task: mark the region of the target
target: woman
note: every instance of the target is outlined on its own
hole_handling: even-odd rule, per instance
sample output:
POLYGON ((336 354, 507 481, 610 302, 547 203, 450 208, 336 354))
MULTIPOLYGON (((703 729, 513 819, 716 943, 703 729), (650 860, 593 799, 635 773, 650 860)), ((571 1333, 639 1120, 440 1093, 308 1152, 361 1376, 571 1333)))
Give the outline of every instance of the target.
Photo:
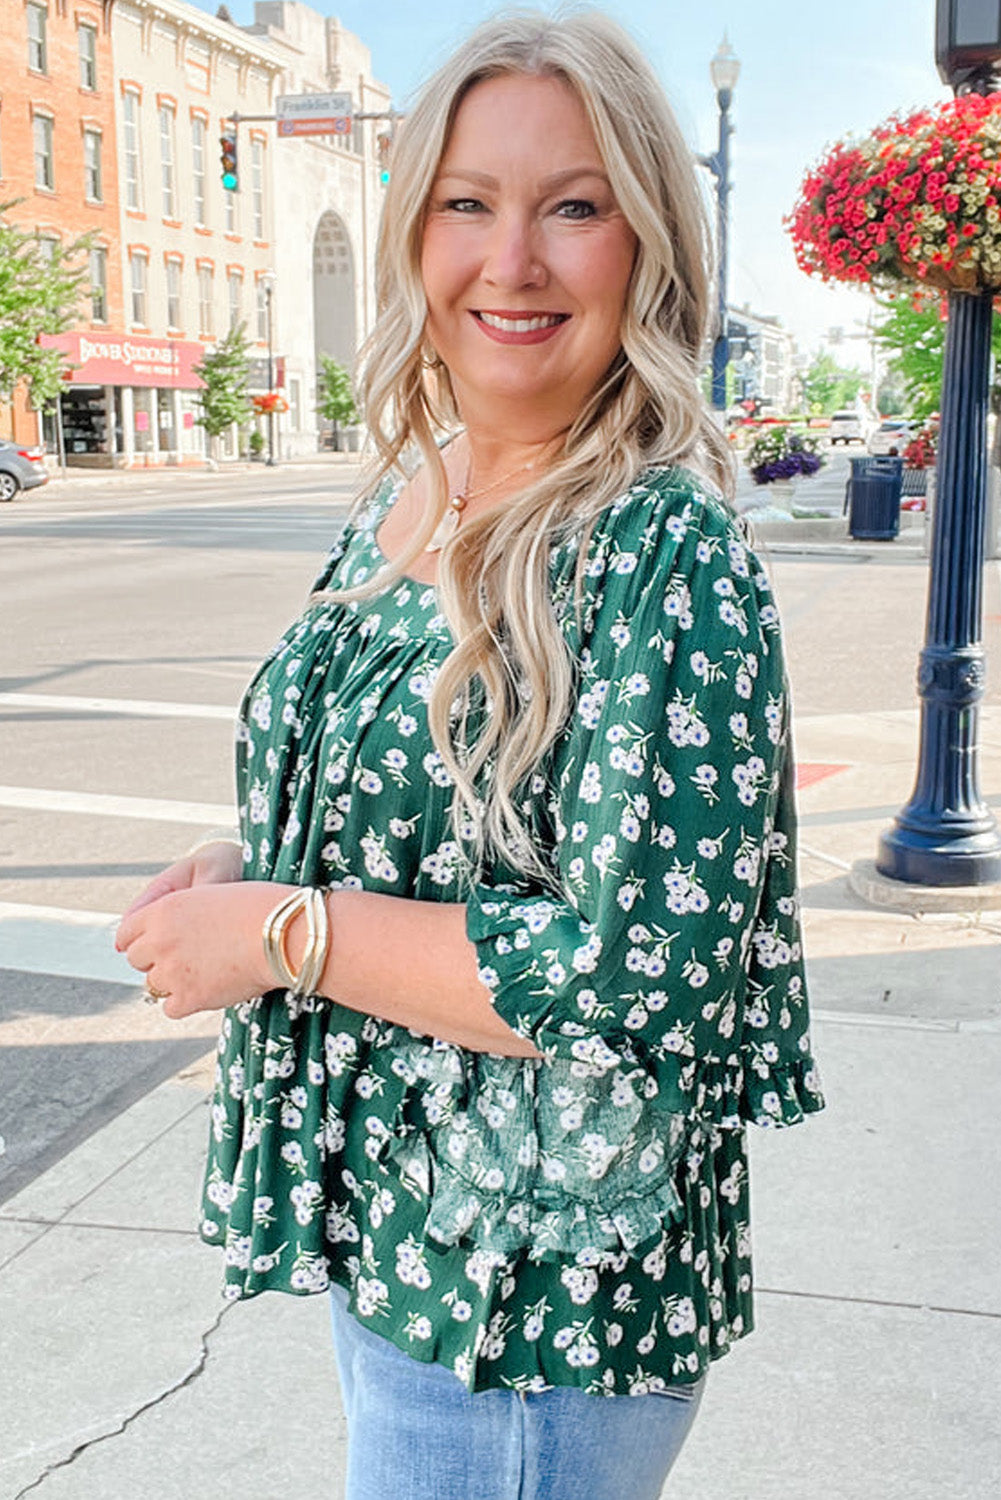
POLYGON ((708 299, 708 237, 688 154, 653 74, 619 29, 594 13, 557 21, 525 13, 481 27, 426 87, 399 140, 380 242, 380 321, 369 349, 363 390, 383 476, 344 531, 309 603, 247 690, 237 752, 243 851, 216 842, 170 868, 124 917, 118 941, 172 1017, 225 1006, 202 1235, 224 1246, 228 1294, 333 1289, 335 1335, 350 1434, 349 1497, 656 1497, 695 1413, 708 1365, 752 1326, 744 1122, 790 1124, 821 1104, 809 1054, 795 886, 787 706, 777 619, 764 576, 717 494, 730 484, 726 448, 696 390, 708 299))

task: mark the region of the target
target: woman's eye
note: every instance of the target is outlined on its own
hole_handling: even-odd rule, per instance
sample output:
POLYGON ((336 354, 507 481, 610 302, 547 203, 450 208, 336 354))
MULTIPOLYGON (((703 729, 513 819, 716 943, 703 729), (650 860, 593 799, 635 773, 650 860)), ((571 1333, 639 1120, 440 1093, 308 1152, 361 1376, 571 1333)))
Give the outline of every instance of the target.
POLYGON ((472 213, 482 210, 483 206, 482 201, 471 198, 453 198, 445 201, 444 208, 448 211, 460 213, 472 213))
POLYGON ((565 200, 557 205, 556 213, 561 217, 572 220, 584 220, 595 216, 597 212, 595 204, 589 200, 577 199, 565 200))

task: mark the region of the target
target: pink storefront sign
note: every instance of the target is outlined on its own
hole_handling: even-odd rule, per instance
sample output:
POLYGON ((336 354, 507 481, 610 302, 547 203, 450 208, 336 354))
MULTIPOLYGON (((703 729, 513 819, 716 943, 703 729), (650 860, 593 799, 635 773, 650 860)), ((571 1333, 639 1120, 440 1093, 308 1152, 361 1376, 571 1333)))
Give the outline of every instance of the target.
POLYGON ((39 341, 44 347, 59 349, 67 355, 69 363, 65 378, 69 384, 198 389, 204 384, 194 371, 205 355, 205 347, 198 342, 128 335, 73 332, 59 335, 41 335, 39 341))

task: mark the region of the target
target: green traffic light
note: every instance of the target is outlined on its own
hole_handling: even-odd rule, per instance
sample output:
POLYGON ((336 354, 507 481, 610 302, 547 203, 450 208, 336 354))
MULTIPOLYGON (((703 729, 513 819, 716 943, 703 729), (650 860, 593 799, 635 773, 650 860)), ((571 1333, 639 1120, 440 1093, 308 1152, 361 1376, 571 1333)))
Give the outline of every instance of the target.
POLYGON ((228 191, 236 191, 238 186, 238 179, 235 173, 231 172, 225 172, 222 176, 222 186, 228 191))

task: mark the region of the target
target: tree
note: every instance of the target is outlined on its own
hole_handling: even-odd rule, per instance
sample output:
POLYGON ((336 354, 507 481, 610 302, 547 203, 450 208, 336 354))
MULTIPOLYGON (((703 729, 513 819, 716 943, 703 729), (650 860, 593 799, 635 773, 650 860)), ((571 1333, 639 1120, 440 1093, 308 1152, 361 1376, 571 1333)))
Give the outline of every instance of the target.
POLYGON ((250 356, 244 323, 238 323, 205 355, 194 371, 205 384, 196 394, 201 409, 195 420, 205 429, 212 445, 234 423, 242 425, 250 419, 252 408, 248 390, 250 356))
POLYGON ((318 397, 317 410, 321 417, 333 423, 335 449, 339 448, 339 428, 341 424, 351 424, 358 421, 359 415, 355 404, 350 375, 332 356, 321 354, 320 359, 320 371, 317 391, 318 397))
MULTIPOLYGON (((874 334, 875 340, 888 353, 888 373, 904 389, 908 414, 920 420, 940 409, 947 319, 947 300, 938 290, 903 289, 877 296, 880 315, 874 334)), ((1001 327, 995 317, 992 330, 992 348, 995 364, 1001 359, 1001 327)), ((996 407, 998 388, 996 384, 992 398, 996 407)))
POLYGON ((86 234, 66 245, 14 224, 8 216, 22 199, 0 204, 0 399, 10 403, 16 388, 23 383, 33 407, 40 408, 56 398, 62 386, 65 367, 65 353, 39 344, 39 336, 61 334, 75 322, 81 295, 89 277, 87 258, 93 238, 86 234))
POLYGON ((839 366, 831 355, 825 351, 816 355, 810 366, 802 373, 803 400, 808 413, 815 416, 828 415, 840 409, 853 406, 861 390, 868 383, 864 371, 839 366))

